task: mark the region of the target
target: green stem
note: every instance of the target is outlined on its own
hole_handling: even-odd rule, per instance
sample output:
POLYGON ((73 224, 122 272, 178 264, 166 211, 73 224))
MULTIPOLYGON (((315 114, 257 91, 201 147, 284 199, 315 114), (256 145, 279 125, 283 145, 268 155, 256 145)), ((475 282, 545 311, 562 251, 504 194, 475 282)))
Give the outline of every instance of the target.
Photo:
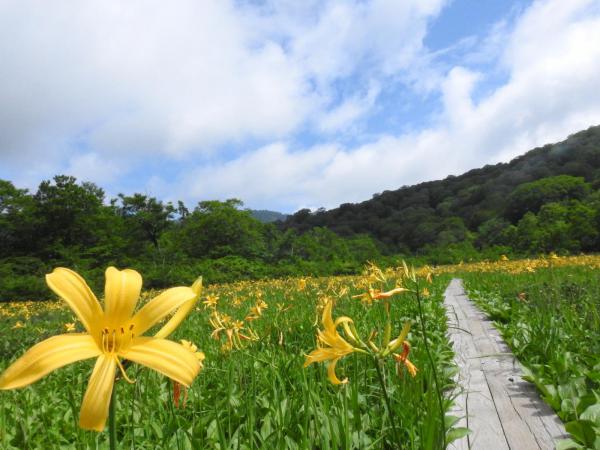
POLYGON ((377 357, 373 357, 373 361, 377 372, 379 381, 382 389, 387 410, 390 421, 391 422, 395 441, 397 442, 398 448, 401 448, 401 443, 396 426, 395 417, 392 410, 390 401, 385 384, 382 372, 380 366, 380 361, 377 357))
POLYGON ((442 397, 440 390, 436 367, 429 347, 425 325, 425 322, 419 290, 419 286, 417 281, 416 286, 416 294, 419 312, 420 321, 424 344, 429 361, 430 362, 434 379, 437 397, 439 406, 442 431, 443 447, 441 448, 446 448, 446 441, 445 418, 442 397))
POLYGON ((117 446, 116 445, 116 417, 115 419, 116 411, 116 382, 113 386, 109 408, 109 438, 110 450, 116 450, 117 446))

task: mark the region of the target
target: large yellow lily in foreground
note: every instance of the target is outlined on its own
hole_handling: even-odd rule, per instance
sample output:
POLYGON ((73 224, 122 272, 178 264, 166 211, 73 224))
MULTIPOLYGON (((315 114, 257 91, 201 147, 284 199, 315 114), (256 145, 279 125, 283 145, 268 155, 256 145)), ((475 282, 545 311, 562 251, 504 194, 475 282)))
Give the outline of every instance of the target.
POLYGON ((36 344, 8 368, 0 377, 0 389, 12 389, 26 386, 38 380, 52 371, 70 363, 91 358, 97 358, 81 407, 79 422, 82 428, 100 431, 104 429, 117 366, 126 379, 127 376, 120 360, 125 359, 147 366, 186 386, 190 385, 200 370, 200 363, 193 353, 180 344, 164 339, 175 329, 192 308, 200 293, 201 281, 196 282, 193 287, 175 287, 164 292, 149 302, 134 314, 134 310, 141 291, 142 279, 138 272, 128 269, 120 271, 110 266, 106 271, 104 310, 82 277, 67 268, 58 268, 46 276, 47 285, 60 297, 65 300, 84 326, 88 333, 73 333, 58 335, 36 344), (143 336, 151 327, 173 312, 173 316, 154 337, 143 336))

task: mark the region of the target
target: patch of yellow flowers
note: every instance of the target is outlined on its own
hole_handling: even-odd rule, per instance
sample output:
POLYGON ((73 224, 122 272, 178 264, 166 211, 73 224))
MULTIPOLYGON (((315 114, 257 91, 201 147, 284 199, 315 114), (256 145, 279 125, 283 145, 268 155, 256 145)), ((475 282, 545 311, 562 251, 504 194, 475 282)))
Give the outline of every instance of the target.
MULTIPOLYGON (((375 264, 370 264, 364 274, 363 282, 367 287, 367 292, 353 297, 358 298, 369 306, 376 300, 383 300, 387 317, 381 347, 380 349, 374 341, 376 332, 372 332, 367 340, 362 339, 350 317, 344 316, 333 319, 332 314, 334 303, 333 299, 326 297, 321 319, 322 329, 317 330, 317 348, 306 356, 304 367, 319 362, 327 362, 328 380, 335 385, 347 383, 347 378, 340 380, 337 376, 335 370, 337 362, 342 358, 354 352, 370 355, 377 360, 381 360, 391 355, 396 361, 399 374, 401 366, 405 367, 411 376, 415 377, 418 369, 409 359, 410 345, 407 339, 410 329, 410 321, 405 322, 397 338, 391 340, 390 298, 395 295, 411 291, 400 285, 386 292, 371 286, 376 283, 382 285, 387 282, 387 276, 375 264), (337 330, 341 327, 344 336, 337 330)), ((404 277, 416 283, 417 274, 403 263, 402 271, 404 277)), ((431 283, 431 270, 424 273, 427 281, 431 283)))
POLYGON ((553 253, 537 258, 529 259, 511 260, 505 255, 501 255, 498 261, 486 261, 471 263, 461 263, 436 267, 433 271, 437 274, 461 272, 501 272, 514 274, 527 273, 525 272, 533 273, 540 269, 574 266, 586 266, 592 269, 600 269, 600 255, 559 256, 553 253))
POLYGON ((337 362, 345 356, 355 352, 371 355, 381 359, 391 354, 397 362, 404 365, 412 376, 416 376, 417 368, 408 358, 410 346, 406 339, 410 330, 410 322, 406 322, 399 335, 396 339, 386 341, 380 350, 373 341, 374 333, 372 333, 366 342, 362 340, 357 331, 351 318, 344 316, 338 318, 334 321, 332 317, 333 302, 329 301, 324 308, 321 322, 323 327, 317 334, 318 347, 306 356, 304 367, 317 362, 327 362, 328 378, 332 384, 341 384, 349 382, 347 378, 340 380, 337 376, 335 370, 337 362), (346 339, 338 332, 338 328, 341 324, 346 339), (394 353, 402 348, 402 354, 394 353))
POLYGON ((220 340, 222 335, 226 338, 221 348, 224 352, 228 352, 234 349, 241 349, 243 346, 243 341, 256 341, 260 338, 250 327, 246 327, 243 320, 237 320, 226 314, 214 310, 209 320, 213 330, 211 337, 216 340, 220 340))

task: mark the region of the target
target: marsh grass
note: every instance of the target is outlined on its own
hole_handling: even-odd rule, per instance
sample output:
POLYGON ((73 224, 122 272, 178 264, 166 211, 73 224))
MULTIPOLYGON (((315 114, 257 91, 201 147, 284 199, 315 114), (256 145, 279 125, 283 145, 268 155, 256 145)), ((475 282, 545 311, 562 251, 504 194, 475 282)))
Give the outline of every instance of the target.
POLYGON ((559 448, 600 448, 600 281, 597 268, 587 266, 555 267, 550 266, 533 272, 511 273, 491 273, 484 276, 473 273, 462 273, 469 294, 499 326, 503 336, 515 354, 528 370, 528 379, 536 384, 543 398, 557 413, 572 436, 571 440, 563 442, 559 448))
MULTIPOLYGON (((314 348, 318 314, 315 308, 318 298, 347 287, 350 291, 336 299, 336 315, 347 315, 354 318, 357 327, 365 336, 372 330, 382 330, 385 318, 381 304, 367 306, 350 296, 361 292, 360 279, 351 277, 312 279, 301 289, 297 280, 240 283, 211 288, 202 295, 212 293, 219 296, 218 310, 235 318, 243 318, 256 299, 261 298, 269 305, 261 317, 250 324, 260 340, 244 343, 244 348, 223 352, 221 342, 211 339, 209 312, 201 303, 171 338, 192 340, 206 355, 205 367, 187 393, 185 407, 175 408, 172 382, 149 370, 133 365, 127 370, 136 383, 117 382, 117 439, 123 449, 194 449, 203 448, 236 449, 289 448, 350 449, 384 448, 429 449, 442 448, 452 418, 441 421, 452 402, 449 398, 439 400, 431 362, 436 366, 441 393, 450 392, 452 387, 452 354, 447 339, 442 297, 448 278, 443 275, 430 286, 431 296, 422 301, 424 325, 431 352, 431 361, 427 356, 420 325, 417 301, 409 294, 396 296, 390 304, 394 335, 398 334, 405 320, 415 323, 409 336, 412 347, 410 358, 420 370, 414 380, 404 369, 398 374, 392 358, 384 362, 382 370, 399 436, 395 438, 376 371, 369 356, 354 354, 340 361, 337 371, 350 382, 340 386, 330 385, 323 363, 302 369, 306 353, 314 348), (244 300, 236 307, 236 298, 244 300)), ((108 448, 108 434, 83 431, 77 425, 80 404, 92 366, 91 360, 57 370, 32 386, 20 390, 0 392, 0 446, 4 449, 49 448, 108 448)), ((33 344, 47 336, 64 332, 64 323, 73 321, 69 311, 53 305, 36 304, 25 308, 5 306, 0 318, 1 347, 0 371, 33 344), (12 329, 16 321, 25 319, 25 328, 12 329)), ((389 288, 396 282, 392 277, 389 288)))

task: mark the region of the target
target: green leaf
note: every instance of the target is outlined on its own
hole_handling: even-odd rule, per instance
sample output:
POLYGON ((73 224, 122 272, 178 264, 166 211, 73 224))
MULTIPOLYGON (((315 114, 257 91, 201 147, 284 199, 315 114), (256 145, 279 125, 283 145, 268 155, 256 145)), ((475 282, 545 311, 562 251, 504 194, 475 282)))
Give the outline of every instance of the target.
POLYGON ((580 415, 580 419, 592 422, 597 426, 600 427, 600 402, 590 406, 580 415))
POLYGON ((589 371, 586 375, 589 379, 595 382, 600 383, 600 371, 589 371))
POLYGON ((590 421, 584 420, 575 420, 577 421, 568 422, 565 426, 566 431, 568 432, 580 442, 588 447, 594 448, 594 443, 596 439, 596 433, 594 429, 594 423, 590 421))
POLYGON ((583 449, 584 447, 573 440, 571 439, 565 439, 557 442, 556 446, 556 450, 566 450, 579 449, 583 449))
POLYGON ((472 432, 471 430, 465 427, 458 427, 450 430, 447 434, 446 440, 447 444, 449 444, 459 439, 463 438, 472 432))
POLYGON ((151 422, 150 424, 154 431, 156 435, 159 439, 162 439, 163 437, 163 433, 161 427, 155 422, 151 422))
POLYGON ((461 417, 452 415, 445 415, 445 424, 446 428, 450 428, 459 421, 461 417))

